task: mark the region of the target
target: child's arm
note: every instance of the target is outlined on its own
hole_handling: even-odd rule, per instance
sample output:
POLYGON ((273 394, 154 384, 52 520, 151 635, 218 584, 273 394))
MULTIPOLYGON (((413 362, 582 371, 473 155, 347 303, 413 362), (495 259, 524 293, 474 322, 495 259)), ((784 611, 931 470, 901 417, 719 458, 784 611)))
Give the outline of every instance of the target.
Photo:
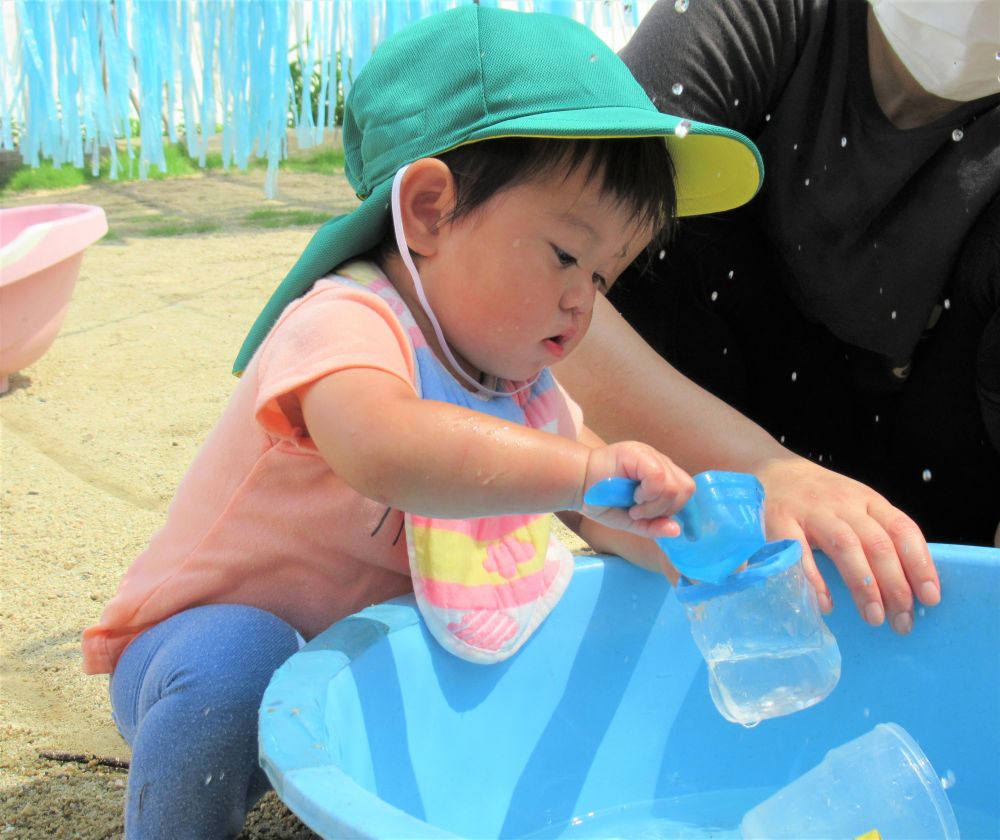
POLYGON ((598 448, 445 403, 420 399, 409 384, 384 370, 353 368, 333 373, 297 391, 308 433, 333 470, 359 493, 397 509, 438 517, 463 518, 502 514, 579 510, 607 525, 650 537, 676 535, 680 528, 668 517, 683 505, 693 490, 693 481, 662 454, 643 444, 628 441, 598 448), (586 487, 614 475, 640 481, 636 496, 638 503, 629 510, 584 507, 582 499, 586 487))

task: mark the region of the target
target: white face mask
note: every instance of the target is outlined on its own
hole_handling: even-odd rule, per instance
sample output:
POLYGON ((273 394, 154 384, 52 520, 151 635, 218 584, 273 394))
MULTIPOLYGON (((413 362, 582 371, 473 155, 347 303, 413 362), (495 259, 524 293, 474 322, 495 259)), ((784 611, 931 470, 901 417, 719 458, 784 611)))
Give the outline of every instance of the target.
POLYGON ((911 74, 927 92, 945 99, 960 101, 968 101, 1000 93, 1000 0, 870 0, 876 18, 890 45, 911 74))

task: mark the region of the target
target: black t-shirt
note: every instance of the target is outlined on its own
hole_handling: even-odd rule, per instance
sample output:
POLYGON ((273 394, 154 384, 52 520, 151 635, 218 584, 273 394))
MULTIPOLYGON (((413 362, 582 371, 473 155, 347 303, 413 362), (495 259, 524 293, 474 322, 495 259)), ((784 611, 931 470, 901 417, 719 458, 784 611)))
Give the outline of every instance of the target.
POLYGON ((860 0, 700 0, 678 13, 672 0, 659 0, 620 54, 661 111, 734 128, 756 140, 765 161, 764 187, 746 209, 765 236, 786 291, 805 317, 825 325, 837 338, 901 365, 908 361, 942 294, 965 237, 990 201, 1000 194, 1000 95, 973 101, 928 126, 904 130, 893 127, 876 102, 869 75, 866 31, 868 4, 860 0))

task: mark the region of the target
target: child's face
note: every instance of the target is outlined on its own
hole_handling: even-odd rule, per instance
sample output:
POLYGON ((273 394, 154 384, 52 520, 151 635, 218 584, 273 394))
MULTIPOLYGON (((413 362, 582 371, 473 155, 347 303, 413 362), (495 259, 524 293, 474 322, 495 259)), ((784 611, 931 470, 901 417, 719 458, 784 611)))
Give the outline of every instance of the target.
POLYGON ((649 243, 654 230, 637 224, 629 211, 604 194, 594 179, 587 181, 585 164, 566 177, 563 172, 503 190, 478 209, 443 228, 441 247, 433 257, 423 260, 420 269, 429 301, 457 358, 472 376, 485 373, 511 380, 526 380, 565 357, 580 343, 590 324, 596 295, 605 291, 649 243))

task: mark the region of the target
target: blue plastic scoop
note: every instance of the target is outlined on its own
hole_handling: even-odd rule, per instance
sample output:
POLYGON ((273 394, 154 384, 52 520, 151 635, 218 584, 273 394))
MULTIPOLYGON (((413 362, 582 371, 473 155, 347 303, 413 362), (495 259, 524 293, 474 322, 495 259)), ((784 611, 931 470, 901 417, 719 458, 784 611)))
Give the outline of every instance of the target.
MULTIPOLYGON (((734 472, 710 471, 694 475, 696 489, 689 501, 674 517, 681 526, 681 534, 676 537, 657 538, 657 543, 680 573, 693 580, 720 583, 766 543, 763 525, 764 488, 753 475, 734 472)), ((595 484, 586 491, 584 498, 586 505, 628 508, 635 504, 633 495, 639 483, 623 478, 611 478, 595 484)))

